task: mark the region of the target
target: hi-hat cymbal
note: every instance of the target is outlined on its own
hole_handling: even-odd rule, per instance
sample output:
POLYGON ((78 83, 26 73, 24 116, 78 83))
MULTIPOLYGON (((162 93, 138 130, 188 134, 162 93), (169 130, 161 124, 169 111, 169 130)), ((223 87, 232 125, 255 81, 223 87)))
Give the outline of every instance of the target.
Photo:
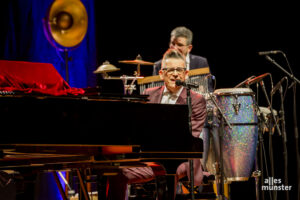
POLYGON ((107 61, 104 61, 106 62, 102 62, 104 63, 98 67, 97 70, 96 69, 93 73, 97 74, 99 73, 103 73, 112 72, 120 70, 120 68, 116 68, 115 66, 111 64, 107 61))
POLYGON ((138 55, 135 60, 123 60, 118 62, 121 63, 128 64, 143 65, 154 65, 154 64, 153 62, 143 61, 140 55, 138 55))

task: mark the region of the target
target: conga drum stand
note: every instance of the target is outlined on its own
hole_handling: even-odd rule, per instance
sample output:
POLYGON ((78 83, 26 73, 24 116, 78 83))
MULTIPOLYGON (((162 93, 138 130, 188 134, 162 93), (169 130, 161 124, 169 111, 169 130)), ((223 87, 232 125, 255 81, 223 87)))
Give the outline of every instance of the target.
POLYGON ((231 130, 232 128, 230 124, 224 114, 220 107, 218 105, 214 97, 214 96, 209 93, 209 95, 212 101, 215 105, 219 112, 220 119, 221 123, 221 127, 219 130, 219 136, 220 158, 220 163, 217 163, 216 168, 216 177, 217 191, 217 195, 219 200, 223 200, 225 199, 224 190, 224 174, 223 163, 222 144, 223 136, 224 124, 224 120, 227 126, 228 125, 231 130))

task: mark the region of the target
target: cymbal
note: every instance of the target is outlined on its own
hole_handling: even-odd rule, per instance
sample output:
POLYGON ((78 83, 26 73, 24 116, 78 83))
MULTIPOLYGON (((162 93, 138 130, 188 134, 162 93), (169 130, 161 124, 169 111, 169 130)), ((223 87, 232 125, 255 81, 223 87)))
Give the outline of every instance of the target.
POLYGON ((98 67, 97 70, 96 69, 93 73, 97 74, 99 73, 103 73, 112 72, 120 70, 120 68, 117 68, 113 65, 108 62, 110 61, 104 61, 106 62, 102 62, 104 63, 98 67))
POLYGON ((154 65, 154 63, 141 60, 122 60, 124 61, 119 61, 119 63, 132 64, 138 65, 136 64, 145 65, 154 65))
POLYGON ((121 63, 128 64, 143 65, 154 65, 154 64, 153 62, 143 61, 140 55, 138 55, 135 60, 123 60, 118 62, 121 63))

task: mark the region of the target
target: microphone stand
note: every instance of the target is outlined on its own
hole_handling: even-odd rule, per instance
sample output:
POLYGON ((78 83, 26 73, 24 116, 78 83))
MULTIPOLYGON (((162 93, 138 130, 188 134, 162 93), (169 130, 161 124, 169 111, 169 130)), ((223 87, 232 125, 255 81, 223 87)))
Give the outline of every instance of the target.
MULTIPOLYGON (((261 80, 260 83, 261 86, 264 94, 266 98, 268 104, 270 108, 270 125, 269 129, 270 127, 269 133, 272 132, 272 125, 271 127, 272 120, 275 125, 280 136, 281 135, 282 135, 278 125, 276 121, 275 116, 273 111, 272 106, 268 97, 263 80, 261 80)), ((269 136, 269 153, 270 157, 271 173, 272 177, 274 177, 274 168, 273 155, 272 142, 271 133, 269 136)), ((273 194, 273 196, 275 199, 276 200, 276 192, 274 189, 273 194)))
MULTIPOLYGON (((192 112, 192 107, 190 91, 191 89, 190 87, 186 86, 187 93, 187 97, 188 113, 188 117, 189 131, 192 136, 192 124, 191 120, 192 112)), ((194 191, 194 166, 193 166, 194 164, 193 159, 190 159, 189 162, 190 168, 190 172, 191 188, 191 200, 195 200, 194 191)))
POLYGON ((294 81, 299 84, 300 84, 300 81, 292 74, 291 74, 282 67, 274 60, 269 56, 267 55, 264 57, 271 62, 285 73, 294 81))
POLYGON ((245 85, 247 84, 245 83, 252 79, 256 77, 254 76, 252 76, 248 78, 240 83, 233 88, 239 88, 245 85))
POLYGON ((213 95, 210 94, 212 93, 208 93, 212 101, 218 110, 221 117, 221 127, 219 130, 219 143, 220 153, 219 151, 220 159, 220 163, 219 168, 218 170, 216 165, 217 177, 218 180, 215 182, 220 185, 218 192, 217 190, 219 200, 223 200, 225 199, 224 192, 224 175, 223 158, 222 143, 223 139, 224 129, 224 120, 231 130, 232 128, 232 127, 225 116, 225 115, 221 109, 218 105, 213 95))
MULTIPOLYGON (((258 102, 259 98, 259 92, 258 94, 259 85, 260 84, 256 83, 256 96, 255 105, 258 112, 259 110, 260 115, 258 115, 258 141, 256 150, 255 165, 255 173, 254 171, 253 176, 255 179, 255 184, 256 196, 256 200, 259 200, 260 198, 259 187, 259 176, 261 179, 261 185, 263 185, 263 174, 264 176, 263 169, 263 150, 264 146, 263 139, 262 133, 263 135, 264 118, 262 113, 260 110, 258 102), (260 169, 259 171, 258 160, 258 150, 260 154, 259 156, 260 162, 260 169)), ((262 190, 262 197, 261 199, 264 200, 264 193, 262 190)))
MULTIPOLYGON (((281 84, 279 90, 280 94, 281 104, 281 109, 279 112, 281 121, 282 133, 283 148, 284 164, 284 181, 285 185, 288 185, 288 159, 287 142, 286 129, 285 124, 285 120, 284 103, 283 90, 281 84)), ((286 190, 286 200, 289 200, 289 192, 290 191, 286 190)))
POLYGON ((296 81, 294 81, 293 90, 293 110, 294 126, 295 148, 296 152, 297 168, 298 186, 298 199, 300 199, 300 166, 299 149, 298 142, 299 138, 298 131, 297 120, 296 103, 296 81))
POLYGON ((282 67, 274 60, 267 55, 264 57, 280 69, 292 79, 293 81, 292 86, 293 84, 293 114, 294 128, 295 146, 296 155, 297 165, 297 171, 298 189, 298 199, 300 199, 300 165, 299 148, 298 143, 299 137, 297 121, 296 101, 296 87, 297 83, 300 84, 300 81, 292 74, 288 72, 282 67))
POLYGON ((271 120, 272 119, 277 130, 280 136, 282 135, 277 122, 276 121, 276 120, 273 110, 272 106, 267 94, 264 83, 261 79, 260 84, 261 86, 264 94, 266 98, 268 104, 270 108, 271 114, 270 112, 271 116, 271 120))
MULTIPOLYGON (((264 123, 263 119, 264 119, 263 115, 260 111, 260 115, 258 116, 259 120, 259 126, 258 130, 259 138, 259 142, 258 144, 259 148, 260 168, 260 172, 258 168, 258 163, 257 161, 258 157, 258 153, 256 152, 255 166, 256 170, 254 174, 253 174, 255 178, 256 194, 256 200, 258 200, 260 199, 259 190, 259 177, 261 177, 261 186, 263 185, 264 181, 263 163, 263 157, 265 149, 264 149, 263 132, 264 123)), ((264 200, 264 192, 262 189, 262 194, 261 199, 264 200)), ((258 152, 258 149, 257 150, 258 152)))
MULTIPOLYGON (((273 129, 273 124, 277 123, 276 122, 272 120, 271 115, 266 117, 269 118, 268 128, 269 130, 269 153, 271 169, 271 174, 274 179, 275 174, 274 167, 274 163, 273 146, 273 140, 272 135, 274 134, 273 129)), ((273 199, 276 200, 277 198, 277 191, 275 190, 272 191, 273 197, 273 199)))
MULTIPOLYGON (((258 157, 258 153, 256 152, 255 166, 256 170, 257 171, 253 172, 253 177, 255 177, 256 195, 256 200, 258 200, 260 199, 259 190, 259 177, 262 179, 260 180, 261 186, 264 184, 264 167, 263 162, 265 159, 266 171, 266 175, 269 176, 268 171, 268 164, 266 160, 265 147, 264 148, 263 130, 266 125, 263 114, 258 104, 258 89, 259 85, 257 83, 257 100, 255 101, 255 105, 258 112, 259 113, 258 118, 258 140, 259 140, 258 144, 259 148, 259 152, 260 170, 258 170, 258 163, 257 161, 258 157)), ((261 199, 263 200, 265 199, 265 195, 264 190, 261 190, 261 199)), ((271 199, 272 199, 270 191, 269 190, 270 198, 271 199)))

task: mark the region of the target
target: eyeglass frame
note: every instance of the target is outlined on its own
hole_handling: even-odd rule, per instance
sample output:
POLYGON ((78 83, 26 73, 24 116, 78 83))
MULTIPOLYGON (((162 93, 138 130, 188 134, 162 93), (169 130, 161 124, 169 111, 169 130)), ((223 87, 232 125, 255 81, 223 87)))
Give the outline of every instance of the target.
POLYGON ((187 70, 186 67, 179 67, 173 68, 174 67, 170 68, 162 68, 161 70, 165 71, 166 73, 171 74, 175 73, 176 70, 179 74, 185 73, 184 72, 187 70), (179 69, 183 71, 179 71, 176 69, 179 69))

